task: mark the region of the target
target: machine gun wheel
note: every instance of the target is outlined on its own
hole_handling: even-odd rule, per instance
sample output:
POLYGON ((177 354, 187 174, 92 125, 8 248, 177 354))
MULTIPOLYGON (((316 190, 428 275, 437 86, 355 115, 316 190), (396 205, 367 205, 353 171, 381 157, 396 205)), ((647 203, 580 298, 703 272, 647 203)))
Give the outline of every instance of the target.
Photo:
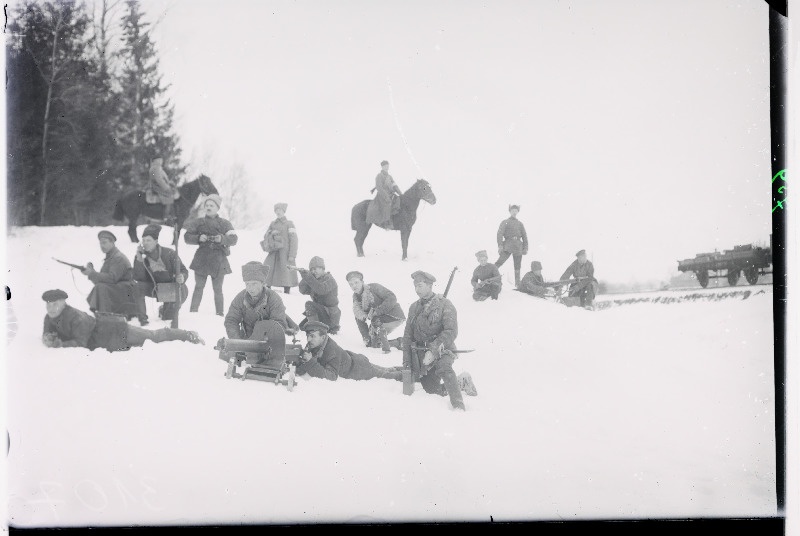
POLYGON ((744 274, 746 279, 749 284, 754 285, 758 282, 759 274, 758 268, 752 267, 745 269, 744 274))
POLYGON ((707 288, 709 281, 709 275, 707 270, 701 270, 696 272, 696 276, 698 281, 702 288, 707 288))
POLYGON ((730 286, 736 286, 740 277, 741 272, 737 269, 730 269, 727 274, 727 279, 730 286))

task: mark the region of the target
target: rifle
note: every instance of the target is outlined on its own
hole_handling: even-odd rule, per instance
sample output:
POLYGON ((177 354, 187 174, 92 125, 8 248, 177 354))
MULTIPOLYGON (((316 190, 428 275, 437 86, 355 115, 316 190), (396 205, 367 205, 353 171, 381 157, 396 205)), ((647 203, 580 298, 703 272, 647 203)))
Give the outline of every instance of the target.
POLYGON ((449 277, 449 279, 442 297, 447 297, 447 295, 451 287, 454 276, 458 266, 454 267, 449 277))
POLYGON ((476 288, 480 288, 488 284, 499 282, 501 281, 502 277, 503 276, 499 275, 481 281, 478 283, 476 288))
POLYGON ((71 267, 78 270, 83 271, 87 269, 87 267, 92 266, 92 264, 88 262, 87 266, 84 266, 71 263, 60 260, 53 257, 52 258, 52 259, 60 263, 71 267))

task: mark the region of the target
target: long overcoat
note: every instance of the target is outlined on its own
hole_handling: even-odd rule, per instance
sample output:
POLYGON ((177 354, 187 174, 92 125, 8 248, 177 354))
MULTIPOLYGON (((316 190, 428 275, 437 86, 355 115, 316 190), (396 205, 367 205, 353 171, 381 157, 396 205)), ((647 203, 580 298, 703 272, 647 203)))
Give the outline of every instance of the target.
POLYGON ((298 248, 298 236, 294 224, 284 216, 271 222, 261 243, 262 249, 268 253, 263 264, 269 267, 266 284, 270 286, 287 287, 298 287, 298 277, 296 271, 287 269, 287 265, 295 265, 298 248))

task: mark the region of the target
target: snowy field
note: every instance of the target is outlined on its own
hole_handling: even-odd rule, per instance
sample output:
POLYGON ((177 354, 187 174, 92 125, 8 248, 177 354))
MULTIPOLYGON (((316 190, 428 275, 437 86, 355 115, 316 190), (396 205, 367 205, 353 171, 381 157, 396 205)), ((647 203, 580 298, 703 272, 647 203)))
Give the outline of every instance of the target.
MULTIPOLYGON (((466 413, 452 411, 448 399, 425 394, 420 387, 408 398, 398 382, 383 380, 330 382, 301 376, 294 392, 268 383, 227 380, 213 343, 225 334, 221 318, 214 315, 210 284, 198 313, 180 312, 181 327, 199 331, 207 346, 170 342, 117 353, 79 349, 47 349, 40 343, 44 290, 60 287, 70 294, 69 304, 86 311, 90 284, 83 275, 51 260, 50 256, 77 263, 102 263, 94 227, 16 228, 8 232, 9 283, 18 329, 7 347, 9 524, 20 527, 38 526, 413 521, 561 520, 775 516, 776 508, 771 286, 743 298, 624 305, 591 312, 540 300, 510 290, 511 261, 501 268, 507 283, 498 301, 472 302, 469 281, 475 262, 472 250, 438 247, 432 236, 412 235, 408 262, 400 262, 399 234, 374 229, 366 242, 367 258, 356 258, 351 233, 312 234, 296 219, 300 236, 299 265, 320 254, 339 283, 343 330, 334 338, 344 348, 361 352, 380 365, 401 365, 401 353, 363 348, 353 317, 345 273, 354 269, 395 291, 405 311, 416 297, 409 274, 422 268, 439 278, 434 289, 442 292, 453 266, 459 266, 449 295, 459 312, 458 348, 475 350, 458 358, 455 372, 470 371, 480 395, 465 398, 466 413)), ((230 258, 234 273, 224 280, 226 306, 242 287, 240 266, 265 257, 258 245, 264 229, 243 230, 230 258)), ((305 299, 294 290, 283 297, 290 315, 299 321, 305 299)), ((132 259, 135 248, 120 225, 113 227, 120 249, 132 259)), ((181 243, 180 255, 188 266, 195 248, 181 243)), ((152 329, 160 327, 154 301, 148 301, 152 329)), ((170 233, 165 229, 159 242, 168 246, 170 233)), ((553 266, 549 279, 564 268, 553 266)))

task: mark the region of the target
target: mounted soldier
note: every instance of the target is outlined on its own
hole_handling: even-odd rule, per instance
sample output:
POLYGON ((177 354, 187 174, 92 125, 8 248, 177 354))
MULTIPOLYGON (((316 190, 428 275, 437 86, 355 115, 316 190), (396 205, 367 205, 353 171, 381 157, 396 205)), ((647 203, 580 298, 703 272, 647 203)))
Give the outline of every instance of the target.
POLYGON ((175 200, 180 197, 180 193, 177 187, 164 170, 162 166, 164 160, 160 157, 156 157, 151 162, 149 170, 149 177, 148 186, 146 190, 146 199, 148 203, 159 203, 164 205, 164 220, 166 221, 174 216, 174 212, 173 208, 175 200))
POLYGON ((389 168, 389 162, 385 160, 381 162, 381 172, 378 173, 375 179, 375 188, 371 191, 377 191, 375 197, 370 203, 367 210, 367 223, 374 224, 388 230, 394 230, 392 222, 392 215, 399 211, 399 196, 403 194, 392 177, 388 172, 389 168))

